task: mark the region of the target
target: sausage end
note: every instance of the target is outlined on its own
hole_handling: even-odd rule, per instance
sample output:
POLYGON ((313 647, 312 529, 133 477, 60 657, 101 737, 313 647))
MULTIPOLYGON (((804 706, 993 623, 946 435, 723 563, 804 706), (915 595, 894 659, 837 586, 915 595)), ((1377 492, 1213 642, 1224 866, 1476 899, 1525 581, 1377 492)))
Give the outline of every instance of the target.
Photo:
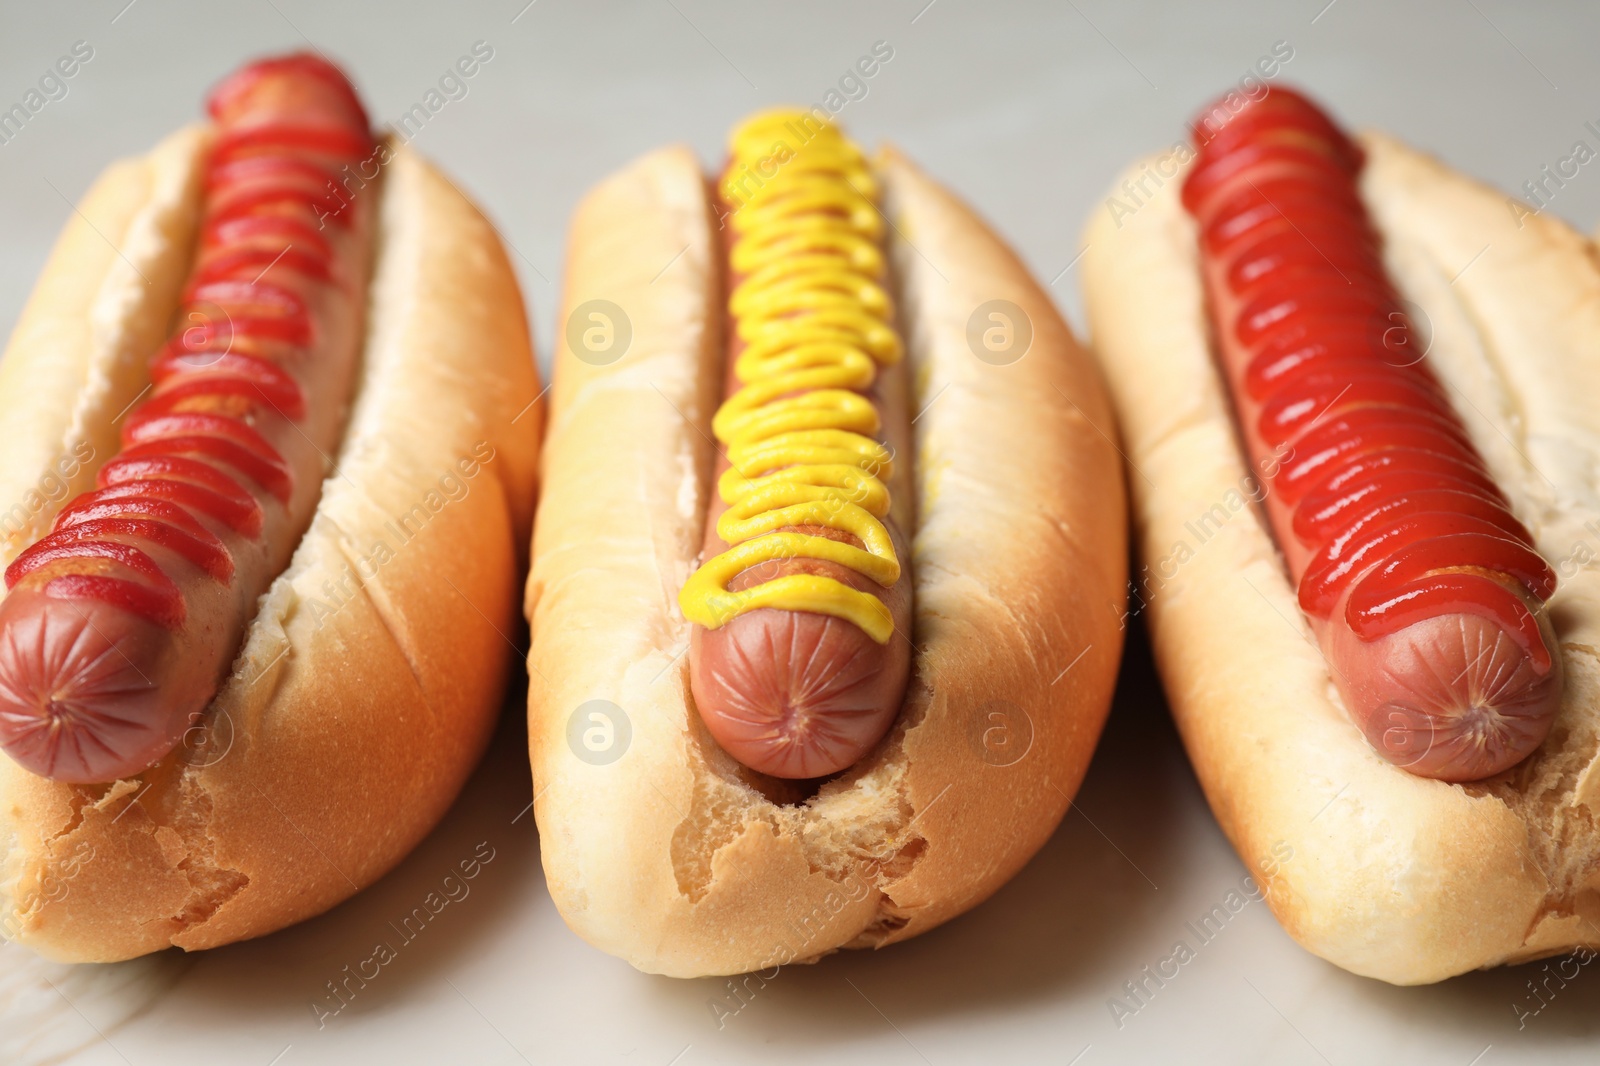
MULTIPOLYGON (((1329 658, 1340 678, 1353 717, 1379 755, 1414 774, 1456 783, 1482 779, 1508 770, 1533 753, 1548 735, 1560 706, 1563 673, 1558 651, 1550 656, 1551 668, 1541 671, 1524 644, 1493 620, 1470 614, 1452 614, 1422 621, 1371 642, 1363 642, 1345 626, 1330 626, 1329 658)), ((1548 622, 1539 618, 1540 635, 1549 650, 1558 648, 1548 622)))
POLYGON ((0 749, 30 773, 70 783, 104 782, 139 774, 172 749, 184 730, 185 712, 152 681, 161 675, 159 663, 170 646, 170 633, 165 627, 104 603, 50 597, 38 588, 18 587, 0 605, 0 749))
POLYGON ((753 770, 779 778, 806 779, 829 775, 853 765, 883 737, 897 716, 909 669, 908 645, 896 637, 888 647, 876 643, 854 624, 827 615, 759 608, 714 630, 696 629, 691 659, 691 688, 700 716, 716 741, 728 754, 753 770))

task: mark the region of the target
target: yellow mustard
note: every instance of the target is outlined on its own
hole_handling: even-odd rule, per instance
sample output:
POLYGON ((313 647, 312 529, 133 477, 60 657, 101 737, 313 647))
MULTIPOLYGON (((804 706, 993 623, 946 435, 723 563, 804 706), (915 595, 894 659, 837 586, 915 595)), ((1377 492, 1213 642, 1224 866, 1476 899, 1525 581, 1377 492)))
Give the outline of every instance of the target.
POLYGON ((888 588, 898 580, 901 568, 883 520, 890 510, 891 452, 876 437, 881 425, 877 407, 860 391, 870 388, 879 369, 901 359, 901 340, 889 324, 891 305, 882 283, 885 270, 877 183, 859 149, 836 129, 801 110, 775 110, 757 114, 735 130, 721 188, 732 230, 730 272, 742 278, 728 299, 735 331, 746 345, 733 368, 739 385, 714 415, 713 430, 731 465, 717 485, 727 507, 716 528, 729 549, 702 564, 680 590, 679 604, 690 621, 713 629, 750 610, 764 607, 826 614, 853 622, 880 644, 893 635, 893 617, 881 599, 830 578, 802 573, 782 576, 734 593, 727 584, 748 567, 774 560, 804 558, 837 562, 888 588), (786 528, 815 525, 854 534, 863 547, 786 528))

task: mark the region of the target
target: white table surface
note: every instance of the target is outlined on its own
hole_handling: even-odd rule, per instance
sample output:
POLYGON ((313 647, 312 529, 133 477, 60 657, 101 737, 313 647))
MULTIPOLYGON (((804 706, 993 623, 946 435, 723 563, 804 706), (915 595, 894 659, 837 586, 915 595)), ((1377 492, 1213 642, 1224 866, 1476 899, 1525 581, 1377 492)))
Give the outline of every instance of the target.
MULTIPOLYGON (((564 928, 542 886, 526 765, 516 692, 492 754, 444 824, 390 877, 327 915, 266 939, 187 958, 176 953, 111 968, 46 966, 16 946, 0 947, 0 1063, 187 1064, 626 1062, 660 1066, 712 1063, 1368 1063, 1469 1064, 1595 1062, 1600 1052, 1600 978, 1585 970, 1535 1016, 1528 983, 1544 975, 1537 966, 1470 975, 1431 988, 1397 989, 1343 973, 1298 949, 1259 903, 1246 907, 1136 1014, 1117 1024, 1107 1003, 1245 877, 1205 806, 1169 723, 1142 641, 1134 642, 1110 725, 1075 809, 1035 861, 986 906, 920 939, 874 954, 852 953, 784 971, 734 1013, 723 981, 651 978, 589 948, 564 928), (311 1003, 483 841, 496 857, 445 912, 321 1029, 311 1003)), ((1081 324, 1074 260, 1086 214, 1104 208, 1105 185, 1131 157, 1179 139, 1187 116, 1283 40, 1295 51, 1282 76, 1319 94, 1349 124, 1383 126, 1504 188, 1515 189, 1600 127, 1600 9, 1476 0, 1390 8, 1370 0, 1174 6, 1163 13, 1098 0, 994 7, 956 0, 791 5, 650 0, 605 11, 566 0, 351 5, 274 0, 212 5, 155 0, 99 0, 78 5, 10 4, 0 14, 0 102, 8 106, 79 39, 95 56, 0 154, 0 323, 9 331, 58 228, 100 168, 196 115, 204 89, 245 56, 314 43, 351 69, 376 119, 397 118, 479 39, 495 56, 415 139, 485 205, 514 249, 543 350, 548 348, 567 213, 587 185, 648 147, 682 138, 713 161, 731 122, 766 102, 816 102, 877 40, 895 54, 840 117, 860 139, 892 138, 983 209, 1081 324)), ((1586 229, 1600 219, 1600 167, 1587 167, 1557 192, 1550 209, 1586 229)))

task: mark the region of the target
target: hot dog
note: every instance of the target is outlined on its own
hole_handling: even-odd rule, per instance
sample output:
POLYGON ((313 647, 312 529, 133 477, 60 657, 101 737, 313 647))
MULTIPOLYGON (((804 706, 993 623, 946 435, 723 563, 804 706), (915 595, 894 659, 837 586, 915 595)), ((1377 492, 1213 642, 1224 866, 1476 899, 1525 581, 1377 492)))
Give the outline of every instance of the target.
POLYGON ((62 781, 97 782, 135 775, 169 754, 225 676, 257 599, 283 569, 312 516, 332 450, 336 449, 358 361, 371 248, 371 197, 356 197, 349 210, 335 213, 327 189, 343 169, 371 156, 375 147, 363 110, 343 76, 318 58, 295 56, 245 67, 213 92, 209 107, 217 132, 204 175, 200 246, 180 303, 175 334, 151 364, 151 391, 122 420, 122 450, 100 468, 97 490, 77 497, 61 510, 50 533, 26 549, 5 570, 9 593, 0 605, 0 748, 27 770, 62 781))
POLYGON ((1590 652, 1600 614, 1600 580, 1571 558, 1594 514, 1592 416, 1576 398, 1600 383, 1600 277, 1590 244, 1558 221, 1508 210, 1505 198, 1382 135, 1349 136, 1304 96, 1279 87, 1219 102, 1195 126, 1194 144, 1140 167, 1137 204, 1120 195, 1089 226, 1083 276, 1094 342, 1122 423, 1144 566, 1136 583, 1173 713, 1213 810, 1287 930, 1313 952, 1358 973, 1408 985, 1600 942, 1581 902, 1594 892, 1599 843, 1587 827, 1599 709, 1590 652))
POLYGON ((713 473, 718 495, 708 509, 702 565, 679 595, 685 614, 696 623, 690 654, 691 689, 702 720, 723 749, 756 771, 786 778, 815 778, 850 767, 887 732, 902 701, 910 659, 911 582, 905 543, 892 509, 910 486, 904 475, 895 483, 892 454, 903 454, 908 432, 904 382, 882 379, 901 363, 903 347, 887 292, 876 184, 859 150, 831 126, 820 131, 801 157, 756 189, 744 192, 792 113, 758 115, 735 132, 716 209, 729 223, 723 230, 729 312, 724 402, 712 422, 720 450, 713 473))
POLYGON ((1561 692, 1561 665, 1543 605, 1555 589, 1555 577, 1484 465, 1444 389, 1430 371, 1381 260, 1381 243, 1355 190, 1361 151, 1303 96, 1280 88, 1251 104, 1202 145, 1183 187, 1184 204, 1200 226, 1201 266, 1219 355, 1246 450, 1257 468, 1275 467, 1265 504, 1279 547, 1348 709, 1376 751, 1413 773, 1453 781, 1477 780, 1511 768, 1538 747, 1553 723, 1561 692))
POLYGON ((681 976, 735 973, 908 938, 967 910, 996 890, 1039 848, 1067 809, 1104 720, 1119 652, 1124 570, 1122 484, 1101 384, 1049 299, 1009 250, 967 209, 892 150, 870 160, 821 112, 771 111, 740 125, 713 183, 686 148, 657 151, 595 188, 578 209, 569 243, 564 310, 526 608, 531 627, 529 717, 536 815, 549 891, 566 921, 585 939, 646 971, 681 976))
POLYGON ((167 947, 204 948, 267 932, 324 910, 381 876, 437 822, 487 743, 501 692, 521 539, 529 527, 541 410, 521 300, 497 237, 475 209, 422 160, 372 132, 351 82, 324 58, 296 54, 245 65, 211 93, 208 123, 174 135, 147 158, 114 166, 78 207, 0 363, 0 427, 15 444, 1 468, 7 593, 0 602, 0 828, 9 838, 0 890, 6 935, 58 959, 107 962, 167 947), (72 869, 70 894, 41 891, 64 880, 61 863, 89 852, 100 858, 72 869), (71 490, 44 496, 35 487, 60 476, 71 490), (376 798, 386 808, 382 826, 369 817, 376 798))

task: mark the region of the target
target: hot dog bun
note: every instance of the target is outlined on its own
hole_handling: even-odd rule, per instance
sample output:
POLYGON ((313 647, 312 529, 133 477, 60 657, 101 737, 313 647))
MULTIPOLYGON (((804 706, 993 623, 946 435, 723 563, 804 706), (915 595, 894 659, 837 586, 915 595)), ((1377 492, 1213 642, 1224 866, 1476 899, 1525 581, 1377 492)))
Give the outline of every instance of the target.
MULTIPOLYGON (((0 834, 9 842, 0 869, 0 916, 5 934, 54 959, 110 962, 169 947, 206 948, 262 934, 324 911, 379 878, 413 847, 445 811, 481 754, 493 729, 511 650, 516 578, 531 517, 541 411, 527 328, 514 276, 491 226, 435 169, 404 147, 394 146, 381 180, 376 264, 359 391, 311 528, 260 604, 232 673, 192 736, 150 772, 108 785, 76 786, 37 777, 0 758, 0 834)), ((5 529, 5 562, 47 528, 63 501, 93 484, 96 467, 116 451, 116 418, 145 387, 144 367, 165 334, 192 252, 208 129, 197 126, 173 135, 147 156, 113 165, 86 196, 60 240, 0 364, 0 500, 23 509, 5 529)))
POLYGON ((1120 652, 1125 521, 1119 465, 1100 379, 1050 301, 1010 250, 962 204, 891 149, 878 160, 909 356, 916 519, 910 530, 915 609, 910 693, 889 736, 861 761, 811 795, 743 770, 711 740, 691 702, 686 654, 692 628, 676 607, 677 592, 698 561, 713 457, 709 424, 722 381, 722 267, 702 169, 689 149, 672 147, 646 156, 591 191, 574 217, 562 321, 591 300, 609 300, 631 320, 631 347, 604 366, 559 347, 526 609, 531 623, 529 722, 537 817, 550 892, 567 923, 588 941, 645 971, 677 976, 729 974, 817 958, 841 947, 880 947, 925 931, 981 902, 1016 872, 1052 833, 1079 784, 1105 718, 1120 652), (984 302, 1009 299, 1032 321, 1031 350, 1006 366, 979 361, 968 342, 969 319, 984 302), (595 701, 609 701, 630 735, 603 755, 584 752, 582 734, 595 701))
POLYGON ((1600 275, 1590 243, 1555 218, 1513 212, 1506 197, 1385 136, 1367 135, 1361 193, 1385 240, 1386 266, 1432 330, 1428 357, 1499 485, 1561 579, 1549 609, 1566 673, 1565 694, 1553 732, 1534 756, 1509 772, 1464 787, 1413 776, 1377 754, 1345 713, 1270 534, 1246 497, 1252 471, 1240 448, 1226 393, 1209 348, 1194 228, 1178 200, 1180 175, 1130 214, 1099 212, 1088 228, 1084 280, 1095 346, 1121 417, 1143 568, 1136 577, 1172 710, 1213 811, 1289 933, 1311 951, 1353 972, 1399 984, 1427 983, 1479 967, 1525 961, 1600 942, 1600 845, 1590 814, 1600 790, 1600 579, 1591 550, 1600 542, 1600 426, 1591 401, 1600 385, 1600 275))

